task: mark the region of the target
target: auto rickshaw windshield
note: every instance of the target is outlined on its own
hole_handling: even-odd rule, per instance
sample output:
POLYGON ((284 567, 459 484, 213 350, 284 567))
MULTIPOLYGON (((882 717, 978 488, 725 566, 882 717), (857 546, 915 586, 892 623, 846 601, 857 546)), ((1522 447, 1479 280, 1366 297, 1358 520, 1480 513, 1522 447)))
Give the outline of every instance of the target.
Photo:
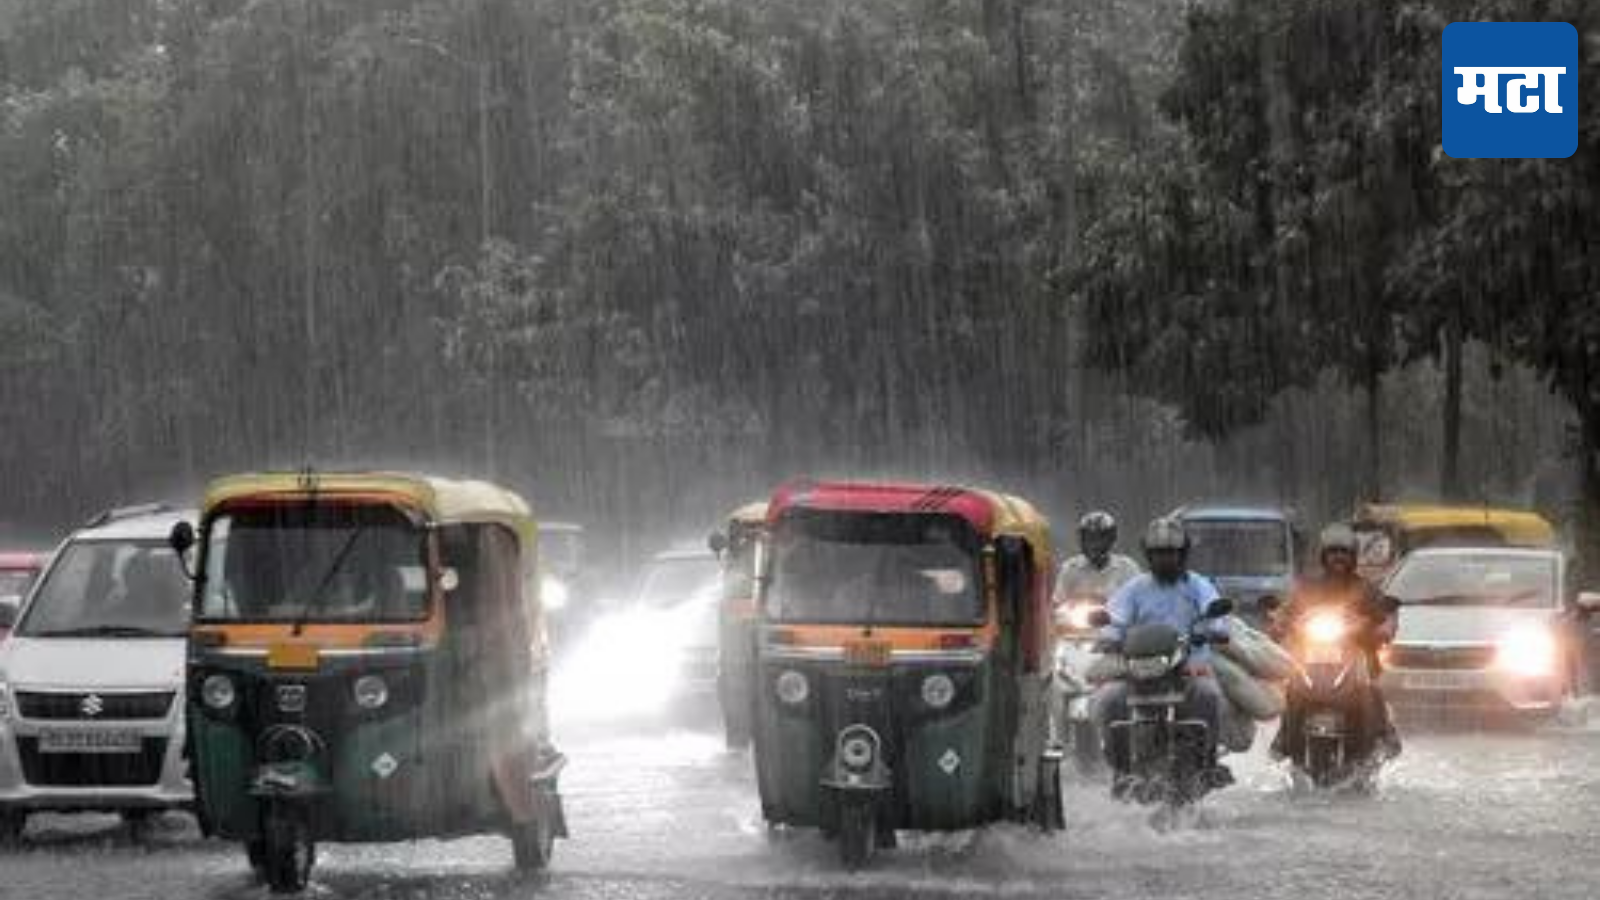
POLYGON ((946 514, 892 514, 798 510, 787 515, 774 529, 771 588, 766 595, 766 614, 772 621, 919 626, 971 625, 983 621, 984 611, 978 564, 979 538, 967 523, 946 514))
POLYGON ((427 616, 429 592, 424 531, 397 509, 387 506, 322 503, 314 505, 278 505, 224 512, 211 521, 206 553, 206 574, 199 617, 203 621, 284 622, 383 622, 420 620, 427 616))

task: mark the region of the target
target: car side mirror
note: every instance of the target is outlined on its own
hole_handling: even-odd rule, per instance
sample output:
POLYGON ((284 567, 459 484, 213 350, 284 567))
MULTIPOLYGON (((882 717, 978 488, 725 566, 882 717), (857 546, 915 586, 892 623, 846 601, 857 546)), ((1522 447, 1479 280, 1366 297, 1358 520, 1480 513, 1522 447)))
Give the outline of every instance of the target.
POLYGON ((197 542, 197 536, 193 525, 186 520, 180 520, 172 526, 168 536, 168 544, 174 553, 184 574, 192 581, 195 577, 195 573, 189 563, 189 554, 197 542))
POLYGON ((1225 597, 1220 597, 1210 602, 1205 611, 1205 617, 1209 619, 1217 619, 1226 617, 1234 613, 1235 605, 1232 599, 1225 597))
POLYGON ((1112 623, 1112 618, 1109 612, 1103 608, 1098 608, 1091 611, 1088 615, 1088 623, 1092 626, 1098 628, 1106 627, 1112 623))
POLYGON ((708 547, 714 555, 721 557, 727 550, 729 546, 729 540, 726 534, 720 531, 714 531, 707 537, 707 543, 708 547))
POLYGON ((9 631, 14 627, 19 616, 20 610, 20 598, 12 597, 0 598, 0 631, 9 631))
POLYGON ((1578 593, 1575 599, 1575 604, 1579 611, 1586 614, 1600 613, 1600 592, 1594 591, 1583 591, 1578 593))

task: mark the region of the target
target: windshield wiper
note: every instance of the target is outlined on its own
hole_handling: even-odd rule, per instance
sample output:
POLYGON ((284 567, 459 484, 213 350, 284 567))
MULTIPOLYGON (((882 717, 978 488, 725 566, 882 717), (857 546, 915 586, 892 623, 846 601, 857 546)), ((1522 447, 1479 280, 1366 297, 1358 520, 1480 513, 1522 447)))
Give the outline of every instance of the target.
POLYGON ((71 628, 47 630, 33 633, 27 636, 45 638, 91 637, 180 637, 182 633, 167 632, 141 626, 131 625, 106 624, 71 628))
POLYGON ((326 571, 311 592, 308 598, 302 605, 292 625, 291 634, 297 636, 301 634, 313 611, 319 606, 324 592, 334 577, 339 572, 358 540, 367 530, 364 525, 355 529, 342 546, 326 571))

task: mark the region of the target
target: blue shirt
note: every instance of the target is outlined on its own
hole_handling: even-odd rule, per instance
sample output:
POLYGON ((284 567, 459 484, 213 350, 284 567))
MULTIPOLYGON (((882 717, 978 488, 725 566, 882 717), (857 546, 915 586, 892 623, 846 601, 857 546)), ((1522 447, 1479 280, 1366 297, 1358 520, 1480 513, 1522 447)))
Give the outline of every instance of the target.
MULTIPOLYGON (((1162 623, 1174 627, 1184 634, 1189 634, 1210 603, 1219 597, 1218 590, 1208 578, 1193 572, 1187 572, 1175 582, 1163 584, 1146 572, 1124 584, 1109 600, 1106 607, 1112 622, 1101 631, 1102 638, 1121 643, 1129 626, 1162 623)), ((1209 636, 1219 636, 1228 634, 1228 620, 1224 618, 1210 621, 1201 631, 1209 636)), ((1191 648, 1190 661, 1204 663, 1210 660, 1210 647, 1203 646, 1191 648)))

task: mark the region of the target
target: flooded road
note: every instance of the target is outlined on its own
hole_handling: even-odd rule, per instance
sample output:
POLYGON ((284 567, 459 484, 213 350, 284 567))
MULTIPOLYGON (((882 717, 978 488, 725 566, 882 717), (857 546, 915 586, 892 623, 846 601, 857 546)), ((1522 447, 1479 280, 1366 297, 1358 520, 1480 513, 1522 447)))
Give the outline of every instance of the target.
MULTIPOLYGON (((903 837, 901 849, 881 855, 870 872, 840 872, 832 847, 811 833, 769 835, 759 815, 748 754, 724 751, 719 737, 708 732, 671 730, 636 736, 612 730, 573 735, 565 743, 573 760, 565 786, 574 839, 559 846, 554 871, 538 879, 512 874, 509 844, 493 838, 402 845, 323 848, 310 897, 382 900, 521 898, 881 897, 942 896, 1334 898, 1593 898, 1600 882, 1600 730, 1552 729, 1533 734, 1408 734, 1406 755, 1387 773, 1377 796, 1292 796, 1285 775, 1259 753, 1233 761, 1240 784, 1209 799, 1195 820, 1172 832, 1157 832, 1141 811, 1110 803, 1100 785, 1069 785, 1068 833, 1046 837, 1009 825, 967 834, 903 837)), ((268 893, 250 881, 242 854, 230 845, 200 839, 185 816, 168 816, 137 842, 114 817, 46 817, 33 820, 25 845, 0 861, 0 897, 71 896, 86 898, 262 898, 268 893)))

